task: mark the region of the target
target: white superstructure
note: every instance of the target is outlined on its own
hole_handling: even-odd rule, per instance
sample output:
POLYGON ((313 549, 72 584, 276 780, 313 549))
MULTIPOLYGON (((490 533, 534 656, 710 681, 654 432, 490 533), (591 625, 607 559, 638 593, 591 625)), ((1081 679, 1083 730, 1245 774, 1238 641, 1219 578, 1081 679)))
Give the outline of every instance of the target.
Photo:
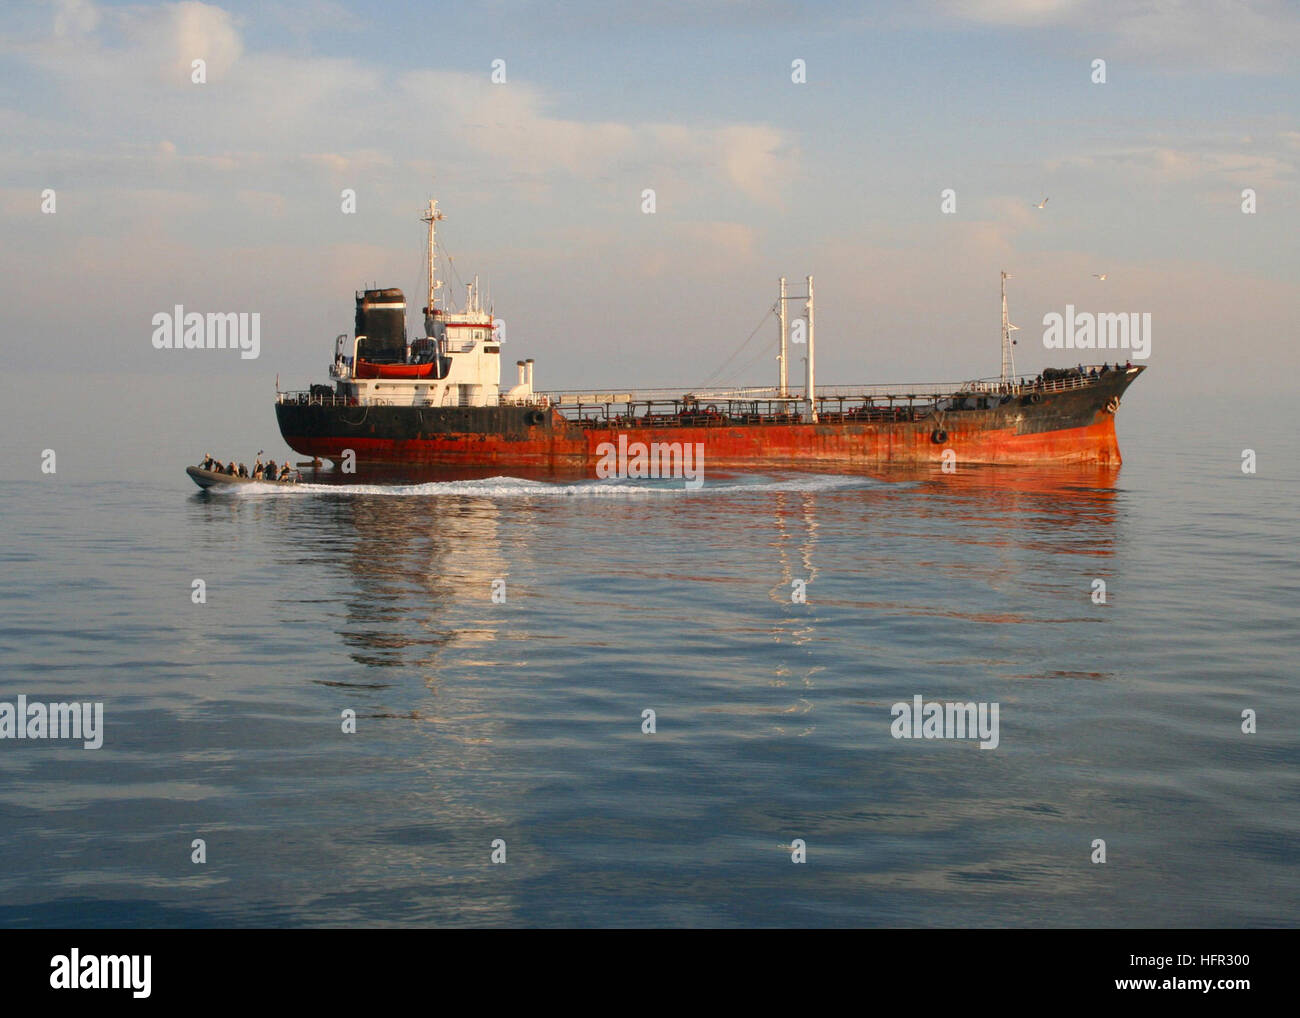
POLYGON ((408 345, 404 363, 371 363, 358 354, 364 336, 359 328, 348 350, 346 335, 340 337, 330 374, 336 384, 336 395, 361 404, 416 406, 492 406, 507 402, 532 402, 532 360, 517 362, 517 383, 503 394, 500 387, 500 352, 502 340, 491 308, 484 309, 477 277, 467 287, 463 309, 453 310, 437 275, 436 223, 444 217, 431 198, 421 221, 428 223, 428 254, 427 301, 424 307, 425 337, 408 345))

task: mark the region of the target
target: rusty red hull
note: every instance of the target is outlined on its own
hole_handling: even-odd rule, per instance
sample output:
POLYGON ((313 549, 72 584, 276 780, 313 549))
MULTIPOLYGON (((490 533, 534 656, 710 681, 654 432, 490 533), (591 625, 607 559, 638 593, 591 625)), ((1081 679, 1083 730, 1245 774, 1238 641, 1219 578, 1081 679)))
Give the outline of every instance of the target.
POLYGON ((721 418, 706 425, 633 419, 619 426, 584 426, 565 419, 558 411, 511 406, 450 408, 326 406, 287 403, 276 405, 280 425, 287 444, 302 454, 336 460, 352 449, 358 462, 375 464, 522 467, 593 472, 604 451, 624 440, 626 446, 681 443, 703 450, 704 465, 722 467, 852 469, 882 465, 942 462, 946 453, 964 464, 1096 464, 1114 467, 1122 461, 1114 426, 1119 397, 1142 369, 1082 389, 1017 398, 982 408, 934 413, 917 420, 865 422, 827 416, 818 423, 740 423, 721 418))
POLYGON ((918 434, 887 427, 768 426, 755 433, 721 428, 588 430, 577 438, 542 436, 515 441, 498 435, 435 437, 410 440, 365 436, 286 436, 290 447, 305 455, 338 460, 348 448, 370 463, 578 467, 598 463, 604 442, 616 448, 622 435, 630 448, 637 443, 693 443, 704 450, 705 463, 720 466, 840 465, 939 462, 950 448, 960 462, 1011 465, 1085 463, 1117 465, 1122 461, 1112 417, 1086 427, 1024 436, 1009 430, 949 433, 948 443, 932 443, 929 432, 918 434))

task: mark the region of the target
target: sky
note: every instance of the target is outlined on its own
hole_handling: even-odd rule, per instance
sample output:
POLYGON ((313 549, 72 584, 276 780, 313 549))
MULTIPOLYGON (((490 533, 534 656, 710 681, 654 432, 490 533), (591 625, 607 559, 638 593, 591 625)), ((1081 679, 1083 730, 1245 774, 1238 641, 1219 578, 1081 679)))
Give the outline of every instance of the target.
POLYGON ((435 195, 447 217, 439 233, 462 279, 479 274, 507 328, 506 385, 515 359, 534 357, 539 390, 774 382, 776 330, 770 319, 738 353, 775 300, 777 278, 815 276, 818 383, 953 381, 995 375, 1000 367, 1000 271, 1008 271, 1018 368, 1031 372, 1080 358, 1043 348, 1044 315, 1066 309, 1152 314, 1150 370, 1128 397, 1166 405, 1226 390, 1277 395, 1294 385, 1300 232, 1300 5, 1279 0, 952 0, 932 3, 628 2, 345 3, 100 3, 8 3, 0 37, 0 286, 9 424, 0 477, 37 477, 41 448, 60 447, 81 467, 260 447, 282 454, 273 413, 274 389, 326 381, 335 335, 350 330, 356 288, 399 285, 419 308, 425 239, 420 210, 435 195), (261 314, 261 356, 153 349, 153 315, 174 308, 261 314), (343 190, 356 192, 356 213, 342 212, 343 190), (206 81, 193 82, 193 60, 205 61, 206 81), (955 212, 942 211, 944 189, 955 191, 955 212), (643 213, 644 190, 655 191, 655 213, 643 213), (1255 212, 1243 212, 1243 190, 1255 192, 1255 212))

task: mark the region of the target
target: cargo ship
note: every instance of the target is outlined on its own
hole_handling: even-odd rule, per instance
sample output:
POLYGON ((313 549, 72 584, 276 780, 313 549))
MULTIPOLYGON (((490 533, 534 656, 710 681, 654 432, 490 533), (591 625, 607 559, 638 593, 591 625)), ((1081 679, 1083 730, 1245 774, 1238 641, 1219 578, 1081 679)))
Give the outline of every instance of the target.
POLYGON ((611 449, 695 447, 711 466, 852 471, 896 464, 1094 464, 1117 467, 1121 460, 1114 422, 1122 396, 1144 367, 1118 363, 1045 370, 1034 378, 1016 377, 1004 271, 1002 275, 1002 368, 999 376, 954 383, 856 384, 819 387, 815 375, 815 311, 813 277, 806 277, 806 293, 789 294, 785 278, 770 313, 776 319, 778 376, 775 385, 738 388, 608 389, 601 391, 538 391, 534 385, 534 359, 518 360, 513 386, 501 388, 501 324, 482 297, 477 279, 465 285, 464 304, 456 308, 438 275, 437 223, 444 218, 432 199, 420 219, 427 224, 428 264, 423 337, 407 342, 405 296, 398 287, 357 291, 354 334, 337 336, 329 384, 312 385, 307 391, 277 391, 276 415, 288 446, 309 457, 384 467, 512 468, 593 474, 611 449), (790 387, 787 367, 793 346, 802 346, 803 390, 790 387), (804 301, 802 317, 788 322, 787 303, 804 301))

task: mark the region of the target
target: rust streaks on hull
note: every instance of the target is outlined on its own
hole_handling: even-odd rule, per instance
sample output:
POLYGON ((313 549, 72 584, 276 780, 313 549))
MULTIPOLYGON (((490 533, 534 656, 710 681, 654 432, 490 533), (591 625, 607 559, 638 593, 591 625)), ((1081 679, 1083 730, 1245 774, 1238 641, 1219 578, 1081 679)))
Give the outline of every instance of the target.
POLYGON ((851 469, 889 464, 941 463, 949 449, 959 464, 1020 465, 1051 464, 1094 464, 1117 467, 1121 461, 1114 421, 1118 400, 1134 376, 1067 392, 989 400, 984 409, 938 410, 918 419, 871 421, 832 418, 819 423, 793 422, 748 424, 722 417, 707 423, 633 419, 619 426, 598 422, 575 423, 553 408, 544 414, 531 407, 432 408, 383 406, 347 407, 277 404, 281 432, 294 451, 337 461, 348 448, 371 463, 517 467, 594 471, 604 444, 687 444, 702 447, 706 467, 803 467, 851 469))

